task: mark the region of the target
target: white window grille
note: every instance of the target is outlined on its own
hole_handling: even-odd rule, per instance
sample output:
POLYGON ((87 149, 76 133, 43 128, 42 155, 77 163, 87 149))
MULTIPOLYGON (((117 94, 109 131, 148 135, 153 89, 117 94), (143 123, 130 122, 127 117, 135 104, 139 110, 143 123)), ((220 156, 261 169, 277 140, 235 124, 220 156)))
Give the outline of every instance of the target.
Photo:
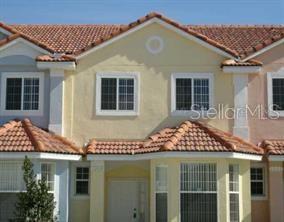
POLYGON ((10 161, 0 161, 0 192, 18 192, 22 191, 26 188, 25 187, 23 179, 22 162, 10 161))
POLYGON ((55 164, 53 163, 41 163, 41 180, 44 180, 46 183, 50 191, 54 191, 54 186, 55 170, 55 164))
POLYGON ((156 166, 155 171, 155 188, 156 208, 156 222, 167 222, 168 220, 167 214, 168 202, 168 184, 167 179, 168 181, 167 174, 167 166, 161 165, 163 166, 156 166))
POLYGON ((1 110, 3 115, 38 115, 42 114, 43 108, 42 110, 43 98, 43 83, 44 73, 3 73, 1 77, 2 84, 1 93, 1 110))
POLYGON ((173 73, 172 76, 172 81, 171 85, 172 85, 171 93, 172 99, 171 110, 173 113, 180 114, 193 111, 206 112, 209 108, 213 106, 213 74, 207 73, 173 73))
POLYGON ((139 94, 138 85, 138 73, 98 73, 96 80, 97 81, 96 86, 96 109, 98 115, 136 115, 138 112, 138 92, 139 94))
POLYGON ((264 167, 252 167, 251 170, 251 195, 254 196, 265 196, 265 190, 264 171, 264 167))
POLYGON ((191 163, 187 163, 185 164, 181 164, 180 179, 180 200, 181 218, 181 222, 217 222, 217 187, 216 164, 191 163))
POLYGON ((89 167, 76 167, 76 194, 79 195, 88 195, 89 193, 89 167))
POLYGON ((230 222, 239 222, 239 206, 240 208, 239 199, 239 165, 235 164, 230 164, 229 167, 229 192, 230 210, 230 222))

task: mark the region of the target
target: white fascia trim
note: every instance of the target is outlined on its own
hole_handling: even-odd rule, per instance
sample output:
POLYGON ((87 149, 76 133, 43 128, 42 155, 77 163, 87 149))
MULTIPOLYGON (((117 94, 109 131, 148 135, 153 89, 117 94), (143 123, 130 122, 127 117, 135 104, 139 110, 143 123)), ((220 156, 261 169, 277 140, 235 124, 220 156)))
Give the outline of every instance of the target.
POLYGON ((25 157, 26 156, 31 159, 39 159, 58 160, 63 160, 78 161, 82 159, 82 156, 80 155, 66 154, 52 153, 34 152, 0 152, 0 159, 24 159, 25 157))
POLYGON ((56 69, 71 70, 71 71, 76 69, 76 65, 75 62, 37 62, 37 68, 42 69, 56 69))
POLYGON ((18 43, 22 43, 27 45, 43 54, 52 55, 52 53, 38 46, 33 43, 28 41, 25 39, 21 37, 20 37, 18 38, 17 38, 6 44, 1 47, 0 46, 0 51, 1 51, 13 45, 18 43))
POLYGON ((152 18, 152 19, 129 30, 124 33, 117 35, 119 36, 114 37, 91 49, 77 56, 76 59, 80 59, 85 56, 89 55, 89 54, 106 46, 114 42, 127 36, 132 33, 137 31, 151 24, 156 23, 160 24, 161 25, 166 28, 167 28, 188 39, 194 41, 211 50, 212 50, 218 54, 233 59, 235 59, 235 57, 228 53, 216 47, 215 47, 208 43, 194 36, 167 23, 160 19, 156 18, 152 18))
POLYGON ((126 161, 141 160, 145 160, 163 158, 187 158, 191 159, 196 158, 220 158, 241 159, 257 161, 261 161, 263 156, 259 155, 247 154, 231 152, 158 152, 156 153, 137 154, 131 155, 118 155, 92 154, 88 154, 87 156, 87 160, 106 160, 110 161, 113 160, 126 161))
POLYGON ((246 61, 255 57, 261 54, 262 54, 267 51, 283 43, 284 43, 284 38, 281 39, 266 47, 251 55, 240 61, 246 61))
POLYGON ((249 74, 251 73, 252 74, 259 73, 261 70, 261 66, 244 67, 236 67, 224 66, 222 69, 224 73, 235 73, 242 74, 240 73, 249 74))
POLYGON ((4 34, 9 36, 9 35, 13 34, 12 33, 5 29, 1 27, 0 28, 0 32, 4 34))
POLYGON ((268 157, 269 161, 284 161, 284 155, 271 155, 268 157))

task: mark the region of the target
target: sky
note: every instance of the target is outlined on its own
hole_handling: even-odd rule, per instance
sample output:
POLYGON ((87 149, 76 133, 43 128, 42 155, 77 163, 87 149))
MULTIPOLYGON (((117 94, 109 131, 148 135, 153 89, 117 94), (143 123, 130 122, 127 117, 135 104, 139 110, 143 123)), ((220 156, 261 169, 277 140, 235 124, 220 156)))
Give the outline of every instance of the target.
POLYGON ((127 24, 152 11, 157 11, 176 21, 186 24, 284 24, 284 0, 0 0, 0 21, 7 23, 44 24, 68 23, 69 24, 91 24, 95 23, 114 24, 127 24))

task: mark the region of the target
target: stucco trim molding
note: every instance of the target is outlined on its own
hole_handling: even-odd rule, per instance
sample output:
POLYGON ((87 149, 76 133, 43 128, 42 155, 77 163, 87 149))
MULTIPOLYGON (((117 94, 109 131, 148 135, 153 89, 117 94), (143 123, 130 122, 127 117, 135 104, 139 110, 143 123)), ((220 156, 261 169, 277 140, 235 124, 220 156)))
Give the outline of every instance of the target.
POLYGON ((271 161, 284 161, 284 155, 270 155, 268 159, 271 161))
POLYGON ((219 158, 240 159, 258 161, 262 161, 262 156, 260 155, 249 154, 230 152, 159 152, 155 153, 138 154, 132 155, 115 155, 93 154, 88 154, 87 156, 87 160, 116 160, 121 161, 142 160, 146 160, 162 158, 183 158, 192 159, 197 158, 201 159, 208 158, 219 158))
POLYGON ((37 67, 40 69, 56 69, 71 70, 71 71, 76 69, 76 65, 75 62, 37 62, 37 67))
POLYGON ((25 157, 26 156, 31 159, 38 159, 55 160, 65 160, 78 161, 82 159, 82 156, 80 155, 67 154, 53 153, 34 152, 0 152, 0 160, 3 159, 24 159, 25 157))
POLYGON ((281 39, 266 47, 251 55, 242 60, 243 62, 251 59, 261 54, 262 54, 267 51, 283 43, 284 43, 284 38, 281 39))
POLYGON ((269 167, 269 171, 272 172, 283 172, 284 171, 283 167, 269 167))
POLYGON ((261 70, 261 66, 244 67, 234 67, 224 66, 222 69, 224 73, 232 73, 243 74, 241 73, 246 74, 255 74, 260 72, 261 70))

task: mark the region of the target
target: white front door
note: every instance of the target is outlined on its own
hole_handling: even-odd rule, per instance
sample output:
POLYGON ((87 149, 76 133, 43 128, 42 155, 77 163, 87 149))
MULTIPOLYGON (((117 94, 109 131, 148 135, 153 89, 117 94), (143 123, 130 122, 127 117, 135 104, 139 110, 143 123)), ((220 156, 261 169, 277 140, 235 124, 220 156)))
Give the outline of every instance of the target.
POLYGON ((130 180, 114 180, 109 182, 108 203, 108 208, 107 213, 108 211, 107 219, 108 217, 108 222, 145 222, 145 200, 146 196, 145 187, 145 183, 140 181, 130 180))

